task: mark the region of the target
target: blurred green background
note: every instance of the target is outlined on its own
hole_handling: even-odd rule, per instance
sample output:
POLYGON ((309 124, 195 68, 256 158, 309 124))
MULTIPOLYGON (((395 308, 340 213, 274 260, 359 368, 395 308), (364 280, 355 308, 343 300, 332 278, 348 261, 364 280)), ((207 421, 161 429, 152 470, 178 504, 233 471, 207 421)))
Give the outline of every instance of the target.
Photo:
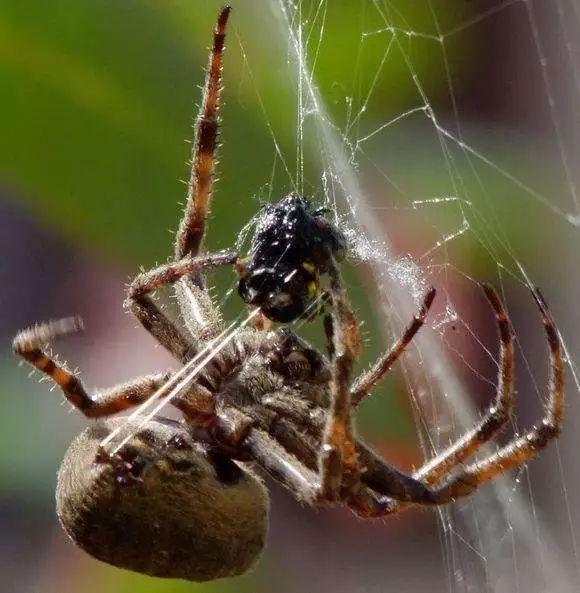
MULTIPOLYGON (((578 231, 564 219, 571 207, 562 175, 563 154, 575 154, 575 136, 564 132, 565 153, 556 149, 537 59, 529 59, 532 42, 527 21, 510 13, 476 22, 445 37, 444 46, 434 38, 476 18, 491 7, 481 2, 301 2, 301 13, 292 13, 286 2, 234 1, 224 72, 225 88, 218 176, 207 245, 212 248, 229 248, 261 202, 287 193, 296 174, 298 83, 280 8, 286 5, 292 26, 302 22, 309 63, 332 123, 351 143, 423 103, 417 80, 442 128, 500 166, 498 170, 437 131, 425 114, 405 118, 366 141, 356 154, 361 181, 382 227, 400 254, 412 253, 455 298, 460 314, 484 332, 483 342, 494 348, 494 333, 479 300, 462 276, 499 282, 515 304, 526 301, 518 261, 544 288, 559 315, 572 311, 574 288, 562 287, 562 271, 576 274, 571 252, 578 231), (458 207, 413 207, 414 200, 459 196, 458 207), (467 232, 447 242, 446 238, 466 225, 467 232), (398 35, 383 31, 386 16, 398 35)), ((86 370, 90 382, 104 385, 167 363, 160 352, 139 349, 143 336, 121 312, 123 285, 137 270, 166 260, 183 204, 195 108, 219 2, 197 0, 7 1, 0 6, 0 175, 2 336, 6 345, 20 326, 79 311, 88 319, 89 334, 62 349, 86 370)), ((276 490, 271 545, 257 569, 246 578, 202 585, 154 580, 105 567, 75 550, 58 530, 52 508, 55 471, 67 442, 82 423, 58 406, 59 396, 30 381, 9 355, 0 359, 0 387, 6 407, 0 421, 2 486, 0 519, 4 532, 2 568, 14 583, 10 591, 326 591, 336 565, 342 563, 344 590, 382 590, 383 569, 400 590, 418 590, 419 584, 439 579, 444 590, 447 572, 438 554, 429 556, 429 546, 437 546, 437 526, 428 516, 408 515, 387 530, 392 539, 369 553, 364 546, 370 532, 382 538, 382 526, 366 527, 330 513, 316 517, 276 490), (360 538, 356 561, 342 548, 320 566, 315 557, 328 543, 318 535, 321 528, 339 539, 360 538), (425 564, 425 580, 400 580, 409 566, 392 559, 408 555, 410 549, 425 564), (287 550, 304 544, 303 537, 314 543, 298 553, 287 550), (395 553, 388 564, 380 558, 395 553)), ((359 431, 406 468, 419 459, 412 411, 403 378, 396 372, 361 410, 359 431)), ((364 323, 367 346, 361 366, 370 362, 385 345, 365 267, 347 264, 346 274, 353 301, 364 323)), ((450 340, 470 362, 454 361, 478 403, 489 397, 489 389, 471 367, 492 378, 495 371, 480 345, 462 336, 450 340)), ((306 114, 304 192, 322 201, 321 164, 306 114)), ((225 273, 216 279, 218 295, 232 286, 232 277, 225 273)), ((228 317, 240 313, 236 298, 223 302, 228 317)))

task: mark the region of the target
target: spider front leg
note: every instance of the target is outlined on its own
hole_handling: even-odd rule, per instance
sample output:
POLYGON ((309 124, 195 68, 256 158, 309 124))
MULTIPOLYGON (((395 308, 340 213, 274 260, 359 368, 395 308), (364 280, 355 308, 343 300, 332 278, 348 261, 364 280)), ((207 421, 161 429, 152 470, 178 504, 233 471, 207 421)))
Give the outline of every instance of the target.
MULTIPOLYGON (((237 256, 229 251, 195 257, 187 256, 178 261, 166 264, 140 274, 129 285, 125 306, 133 313, 145 328, 166 348, 181 361, 185 361, 191 354, 192 345, 189 340, 184 337, 175 325, 160 310, 149 294, 161 286, 174 283, 181 279, 206 269, 235 264, 237 256)), ((191 290, 201 290, 192 285, 191 290)))
POLYGON ((137 405, 150 397, 170 378, 171 373, 161 373, 145 376, 100 392, 92 396, 88 394, 78 377, 54 360, 45 350, 48 343, 57 338, 72 334, 82 329, 82 324, 79 318, 69 318, 58 321, 47 323, 24 330, 18 333, 13 342, 13 350, 33 366, 53 379, 63 392, 67 400, 88 418, 97 418, 111 415, 137 405))
POLYGON ((358 324, 345 295, 339 270, 331 255, 329 272, 330 284, 330 295, 332 302, 332 331, 327 330, 327 336, 332 339, 332 345, 328 348, 331 353, 332 376, 331 381, 331 399, 318 462, 320 475, 319 496, 321 501, 336 501, 340 499, 343 487, 347 496, 356 489, 359 484, 360 472, 353 432, 350 387, 350 379, 353 365, 360 351, 360 338, 358 324))
POLYGON ((139 274, 131 283, 128 290, 128 298, 131 299, 150 293, 162 286, 174 283, 185 276, 190 275, 208 269, 215 268, 227 265, 234 265, 238 259, 237 255, 229 251, 206 254, 196 257, 186 256, 180 260, 163 265, 146 272, 139 274))
MULTIPOLYGON (((221 90, 221 71, 227 21, 231 8, 225 5, 220 12, 215 29, 204 88, 201 108, 196 121, 190 179, 188 183, 187 204, 176 236, 174 252, 176 260, 174 270, 179 268, 180 261, 196 256, 200 250, 205 230, 212 190, 219 123, 218 118, 221 90)), ((127 306, 145 328, 178 360, 185 361, 191 353, 191 343, 163 313, 147 293, 154 289, 156 269, 148 274, 139 275, 130 287, 127 306)), ((191 268, 194 281, 182 274, 183 281, 176 286, 176 296, 186 325, 195 338, 203 337, 203 331, 211 333, 213 328, 206 328, 207 324, 219 319, 219 315, 212 310, 211 299, 204 293, 204 284, 198 268, 191 268), (199 312, 200 321, 192 312, 199 312)), ((172 282, 170 269, 163 267, 167 278, 160 283, 172 282)))
POLYGON ((186 208, 177 233, 175 245, 175 258, 180 259, 188 255, 196 256, 200 251, 206 224, 212 192, 215 167, 215 157, 219 127, 219 112, 221 96, 221 76, 226 27, 231 8, 228 4, 221 9, 214 32, 213 43, 210 53, 201 106, 195 125, 195 137, 193 147, 191 172, 188 187, 186 208))

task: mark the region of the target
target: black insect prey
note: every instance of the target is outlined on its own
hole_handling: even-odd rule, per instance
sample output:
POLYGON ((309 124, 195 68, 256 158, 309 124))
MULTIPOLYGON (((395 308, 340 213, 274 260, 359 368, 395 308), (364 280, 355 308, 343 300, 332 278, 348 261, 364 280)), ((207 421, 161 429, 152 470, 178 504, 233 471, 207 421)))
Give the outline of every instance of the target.
POLYGON ((239 294, 246 303, 260 307, 263 313, 272 320, 284 323, 306 316, 311 310, 320 290, 320 276, 328 272, 332 258, 340 259, 346 247, 346 238, 337 226, 325 219, 326 208, 315 208, 307 198, 294 194, 290 194, 278 202, 264 205, 258 215, 248 258, 241 262, 238 289, 239 294))

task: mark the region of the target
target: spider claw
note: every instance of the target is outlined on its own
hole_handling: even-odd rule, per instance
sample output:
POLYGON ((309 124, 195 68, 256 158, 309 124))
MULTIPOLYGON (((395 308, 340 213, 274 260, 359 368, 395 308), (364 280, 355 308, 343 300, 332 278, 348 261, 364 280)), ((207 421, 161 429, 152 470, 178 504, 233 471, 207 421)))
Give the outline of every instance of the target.
POLYGON ((490 284, 486 282, 478 282, 479 285, 484 292, 487 299, 495 312, 497 317, 502 319, 507 318, 507 314, 503 303, 498 293, 494 287, 490 284))
POLYGON ((423 321, 425 320, 432 305, 436 296, 437 292, 436 288, 433 286, 431 286, 424 296, 422 305, 418 315, 418 320, 423 321))
POLYGON ((550 317, 549 308, 547 302, 540 289, 536 286, 531 286, 530 291, 537 305, 541 312, 544 317, 550 317))

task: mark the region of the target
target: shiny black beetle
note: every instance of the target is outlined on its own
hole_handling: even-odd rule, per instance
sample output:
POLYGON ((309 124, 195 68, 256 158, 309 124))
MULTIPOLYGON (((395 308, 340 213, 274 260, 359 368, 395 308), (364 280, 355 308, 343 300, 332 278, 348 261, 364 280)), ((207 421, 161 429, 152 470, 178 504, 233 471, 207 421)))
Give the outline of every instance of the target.
POLYGON ((340 260, 346 247, 346 239, 343 233, 324 217, 326 208, 315 208, 307 198, 294 194, 290 194, 278 202, 264 205, 257 217, 248 257, 240 263, 239 272, 241 276, 238 286, 238 293, 247 304, 260 307, 265 316, 272 320, 283 323, 305 317, 314 312, 313 306, 320 289, 320 276, 328 272, 332 258, 340 260))

